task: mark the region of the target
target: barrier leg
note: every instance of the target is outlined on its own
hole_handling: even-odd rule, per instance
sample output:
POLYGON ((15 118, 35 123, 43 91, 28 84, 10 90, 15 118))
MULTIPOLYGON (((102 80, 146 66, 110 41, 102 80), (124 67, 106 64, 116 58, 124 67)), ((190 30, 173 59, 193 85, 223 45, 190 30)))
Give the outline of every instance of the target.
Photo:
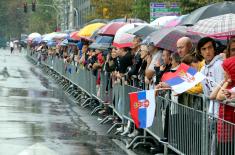
POLYGON ((133 148, 134 150, 137 146, 142 145, 150 145, 152 148, 153 144, 151 143, 146 141, 146 139, 152 139, 155 143, 155 139, 153 137, 149 136, 146 135, 146 131, 144 131, 144 135, 142 136, 137 136, 128 144, 126 146, 127 149, 131 148, 133 144, 133 148), (137 140, 141 139, 143 140, 139 142, 138 142, 135 144, 134 144, 137 140))
POLYGON ((102 109, 103 109, 103 105, 98 105, 100 106, 95 107, 90 114, 91 115, 92 115, 98 111, 102 109))
POLYGON ((113 120, 114 117, 111 117, 109 118, 105 121, 102 123, 105 124, 109 122, 109 121, 113 120))
POLYGON ((109 129, 107 132, 108 135, 116 126, 120 125, 124 125, 124 123, 114 123, 109 129))
POLYGON ((98 124, 102 124, 107 120, 110 118, 111 118, 115 117, 113 115, 109 115, 107 116, 98 123, 98 124))
POLYGON ((84 101, 85 102, 80 105, 84 108, 88 106, 89 105, 89 101, 92 101, 92 98, 88 98, 84 101))
POLYGON ((75 97, 75 100, 78 101, 83 97, 83 94, 77 94, 79 95, 75 97))

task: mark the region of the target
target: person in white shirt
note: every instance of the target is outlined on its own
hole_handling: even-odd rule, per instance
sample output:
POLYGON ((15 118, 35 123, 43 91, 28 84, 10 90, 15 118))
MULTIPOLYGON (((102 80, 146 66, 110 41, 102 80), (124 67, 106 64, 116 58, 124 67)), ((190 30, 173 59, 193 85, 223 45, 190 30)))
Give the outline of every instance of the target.
MULTIPOLYGON (((216 43, 212 38, 206 37, 199 40, 197 48, 198 52, 198 54, 202 55, 202 56, 205 60, 205 65, 206 66, 202 67, 201 72, 207 77, 206 79, 202 81, 203 88, 203 92, 205 96, 209 97, 213 90, 224 78, 224 72, 221 64, 222 64, 223 61, 220 55, 216 51, 216 43)), ((219 104, 217 101, 211 100, 209 104, 208 112, 213 115, 217 116, 218 112, 219 104)))
POLYGON ((11 40, 10 42, 10 46, 11 54, 13 53, 14 48, 14 44, 11 40))

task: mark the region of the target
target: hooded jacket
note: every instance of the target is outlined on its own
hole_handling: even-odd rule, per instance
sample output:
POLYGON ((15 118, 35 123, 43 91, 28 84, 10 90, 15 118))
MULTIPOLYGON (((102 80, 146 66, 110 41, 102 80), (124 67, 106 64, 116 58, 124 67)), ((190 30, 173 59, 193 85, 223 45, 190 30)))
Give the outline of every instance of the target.
POLYGON ((202 81, 204 95, 209 96, 214 88, 224 79, 224 71, 222 67, 222 65, 223 61, 221 56, 220 55, 216 55, 209 64, 205 64, 205 65, 206 66, 202 67, 201 72, 203 74, 207 77, 206 79, 202 81))
MULTIPOLYGON (((203 92, 205 96, 209 97, 211 93, 215 88, 218 84, 219 83, 224 79, 224 71, 222 67, 222 65, 223 61, 221 56, 220 55, 216 55, 209 64, 204 64, 206 65, 202 68, 201 73, 204 74, 207 78, 202 81, 203 92)), ((219 104, 218 102, 213 100, 209 100, 209 104, 208 113, 213 115, 216 117, 218 117, 219 109, 219 104)))

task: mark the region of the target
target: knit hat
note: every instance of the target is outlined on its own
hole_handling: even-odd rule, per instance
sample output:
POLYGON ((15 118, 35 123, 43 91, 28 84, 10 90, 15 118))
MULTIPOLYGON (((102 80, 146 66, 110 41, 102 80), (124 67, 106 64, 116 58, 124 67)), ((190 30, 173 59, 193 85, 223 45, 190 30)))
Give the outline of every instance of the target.
POLYGON ((234 87, 235 85, 235 56, 234 56, 232 57, 231 57, 227 59, 225 59, 222 65, 223 69, 226 71, 230 78, 231 78, 232 82, 230 85, 230 87, 234 87))

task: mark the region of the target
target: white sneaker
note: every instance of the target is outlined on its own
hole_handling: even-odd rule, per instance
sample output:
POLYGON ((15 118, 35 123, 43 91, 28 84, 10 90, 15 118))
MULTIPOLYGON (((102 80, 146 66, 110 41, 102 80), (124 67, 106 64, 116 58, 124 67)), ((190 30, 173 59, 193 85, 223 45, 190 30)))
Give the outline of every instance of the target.
POLYGON ((102 114, 106 112, 106 111, 104 109, 102 110, 101 110, 97 113, 102 114))
POLYGON ((124 127, 124 132, 119 135, 122 135, 123 136, 129 133, 130 128, 126 127, 124 127))
POLYGON ((134 131, 132 133, 128 134, 128 137, 131 138, 136 137, 139 133, 139 131, 134 129, 134 131))
POLYGON ((104 120, 102 118, 98 117, 97 120, 99 121, 104 120))

